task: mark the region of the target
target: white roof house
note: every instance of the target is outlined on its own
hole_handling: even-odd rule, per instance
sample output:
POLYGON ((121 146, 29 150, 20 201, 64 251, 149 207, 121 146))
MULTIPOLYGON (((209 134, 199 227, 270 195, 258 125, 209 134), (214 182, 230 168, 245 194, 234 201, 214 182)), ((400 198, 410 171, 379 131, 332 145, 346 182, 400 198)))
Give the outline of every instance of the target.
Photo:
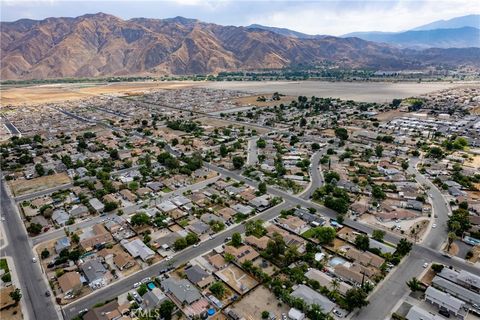
POLYGON ((125 239, 121 241, 121 245, 128 251, 131 256, 135 258, 140 257, 143 261, 147 261, 155 256, 155 252, 152 250, 147 246, 139 239, 135 239, 131 241, 125 239))

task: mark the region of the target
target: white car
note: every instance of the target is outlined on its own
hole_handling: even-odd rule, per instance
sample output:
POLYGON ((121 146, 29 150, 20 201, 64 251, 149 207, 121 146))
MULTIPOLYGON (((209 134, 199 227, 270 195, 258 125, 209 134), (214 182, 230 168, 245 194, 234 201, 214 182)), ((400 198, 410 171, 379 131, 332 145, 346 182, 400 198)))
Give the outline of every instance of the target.
POLYGON ((428 263, 426 261, 423 265, 423 268, 427 268, 428 267, 428 263))
POLYGON ((169 256, 166 258, 166 261, 170 261, 172 258, 173 257, 169 256))
POLYGON ((33 263, 36 263, 37 261, 36 257, 33 257, 32 260, 33 263))
POLYGON ((436 226, 438 225, 434 224, 433 223, 432 228, 436 228, 436 226))
POLYGON ((199 246, 199 243, 197 243, 192 246, 195 247, 195 248, 199 246))
POLYGON ((134 289, 139 287, 141 284, 140 282, 136 282, 138 283, 134 283, 133 287, 134 289))

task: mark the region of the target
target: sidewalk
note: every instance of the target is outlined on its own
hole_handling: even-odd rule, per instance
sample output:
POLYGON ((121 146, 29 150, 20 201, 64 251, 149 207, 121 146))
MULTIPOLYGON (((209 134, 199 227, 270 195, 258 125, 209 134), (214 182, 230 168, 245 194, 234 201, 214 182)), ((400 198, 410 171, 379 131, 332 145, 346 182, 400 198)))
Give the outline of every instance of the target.
POLYGON ((16 288, 20 289, 22 293, 22 298, 20 301, 20 306, 23 318, 23 319, 30 320, 29 316, 28 311, 26 307, 26 299, 25 301, 24 291, 20 284, 20 283, 13 260, 13 258, 9 256, 4 256, 6 257, 1 257, 6 259, 7 261, 11 276, 11 281, 13 286, 16 288))

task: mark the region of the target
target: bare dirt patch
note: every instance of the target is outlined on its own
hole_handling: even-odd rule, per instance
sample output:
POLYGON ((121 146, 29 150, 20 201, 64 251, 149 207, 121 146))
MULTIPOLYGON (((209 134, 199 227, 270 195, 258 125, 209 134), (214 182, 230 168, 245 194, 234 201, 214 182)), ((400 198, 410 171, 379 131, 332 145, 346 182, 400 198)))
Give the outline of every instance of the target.
POLYGON ((296 100, 298 98, 295 96, 282 96, 281 95, 280 100, 268 100, 272 97, 268 95, 251 95, 253 96, 249 96, 238 98, 232 99, 231 101, 240 106, 246 106, 251 105, 259 107, 267 107, 271 106, 280 105, 281 103, 285 104, 289 104, 292 100, 296 100), (257 101, 258 98, 264 96, 267 100, 265 101, 257 101))
POLYGON ((220 279, 226 283, 239 294, 243 294, 250 290, 258 284, 258 282, 238 267, 232 264, 227 267, 215 273, 220 279))
POLYGON ((196 84, 194 82, 130 82, 108 83, 93 83, 71 84, 59 84, 16 87, 6 88, 1 91, 1 101, 2 105, 16 105, 58 102, 69 100, 75 100, 87 98, 92 95, 111 94, 123 94, 130 95, 158 89, 174 89, 190 87, 196 84))
POLYGON ((58 186, 65 184, 71 183, 71 180, 66 173, 60 173, 56 174, 50 175, 27 180, 26 179, 16 180, 9 182, 10 187, 14 195, 17 196, 31 193, 40 191, 58 186))
POLYGON ((248 294, 244 297, 238 302, 234 304, 233 309, 237 314, 244 318, 248 320, 255 320, 262 319, 261 314, 264 311, 268 311, 274 313, 277 319, 281 319, 282 313, 288 313, 288 307, 286 304, 282 304, 269 290, 262 286, 259 286, 253 291, 248 294))
POLYGON ((207 117, 202 117, 197 119, 195 119, 202 123, 202 125, 209 126, 211 126, 217 128, 227 127, 231 125, 238 128, 243 127, 248 128, 246 129, 256 130, 258 134, 262 135, 267 133, 271 130, 261 128, 254 126, 252 126, 247 123, 241 125, 237 123, 226 120, 218 119, 207 117))

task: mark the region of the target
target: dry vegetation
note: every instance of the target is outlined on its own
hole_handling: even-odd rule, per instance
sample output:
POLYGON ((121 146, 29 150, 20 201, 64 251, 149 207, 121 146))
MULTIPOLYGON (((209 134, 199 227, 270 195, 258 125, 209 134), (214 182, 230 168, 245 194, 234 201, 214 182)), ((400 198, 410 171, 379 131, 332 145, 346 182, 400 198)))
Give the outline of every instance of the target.
POLYGON ((173 89, 189 87, 195 84, 192 82, 121 82, 117 83, 101 83, 79 84, 63 84, 43 85, 20 87, 14 87, 6 88, 1 91, 1 105, 20 105, 25 104, 29 105, 34 104, 58 102, 70 100, 77 100, 87 98, 92 95, 109 94, 122 94, 130 95, 156 89, 173 89))
POLYGON ((9 182, 11 189, 15 196, 18 196, 26 194, 40 191, 58 186, 72 182, 66 173, 59 173, 57 174, 49 175, 27 180, 23 179, 16 180, 9 182))

